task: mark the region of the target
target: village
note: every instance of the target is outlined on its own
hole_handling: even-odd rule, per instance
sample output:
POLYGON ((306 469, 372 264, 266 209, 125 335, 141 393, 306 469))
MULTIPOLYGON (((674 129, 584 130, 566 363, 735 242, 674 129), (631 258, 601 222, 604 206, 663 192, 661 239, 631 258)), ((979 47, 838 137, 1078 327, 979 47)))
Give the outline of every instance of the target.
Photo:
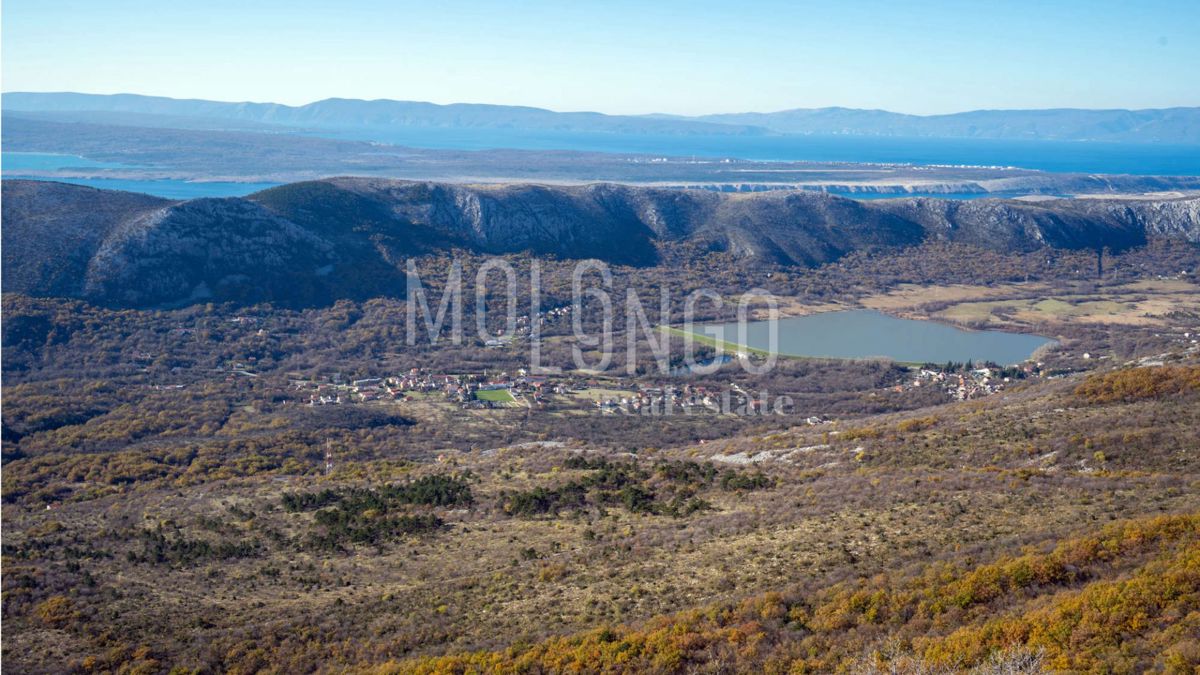
POLYGON ((561 383, 549 384, 545 376, 529 376, 525 368, 519 369, 512 376, 508 372, 457 374, 440 374, 413 367, 405 374, 362 378, 344 382, 339 373, 322 380, 306 379, 291 379, 293 389, 307 394, 307 404, 311 406, 350 404, 377 401, 410 401, 417 397, 442 396, 445 400, 465 408, 485 408, 523 406, 527 407, 544 406, 550 393, 566 393, 565 385, 561 383))
POLYGON ((1044 363, 1026 363, 1020 366, 1004 368, 992 364, 976 367, 969 363, 959 366, 948 364, 942 367, 932 367, 928 364, 916 370, 915 376, 909 381, 896 387, 897 391, 922 387, 938 387, 950 398, 957 401, 972 400, 992 395, 1002 390, 1014 380, 1029 377, 1041 376, 1044 363))
MULTIPOLYGON (((794 414, 787 396, 773 398, 765 392, 750 391, 733 382, 723 387, 686 382, 662 383, 618 376, 582 373, 562 375, 533 375, 525 368, 508 371, 488 371, 468 373, 440 373, 416 367, 403 373, 346 380, 339 373, 319 378, 294 377, 288 381, 292 391, 300 395, 298 402, 311 406, 348 405, 381 402, 439 401, 465 409, 589 410, 605 415, 737 414, 741 415, 794 414)), ((994 365, 950 364, 913 368, 910 376, 892 388, 900 392, 926 387, 937 387, 951 400, 972 400, 996 394, 1016 379, 1042 376, 1041 365, 1031 363, 1018 367, 1003 368, 994 365)), ((232 364, 230 374, 249 375, 243 363, 232 364)), ((828 421, 819 415, 805 415, 810 425, 828 421)))
MULTIPOLYGON (((339 373, 320 379, 294 378, 289 381, 292 390, 301 394, 300 402, 310 406, 347 405, 389 401, 401 403, 434 397, 464 409, 589 409, 605 414, 690 414, 702 412, 752 414, 767 414, 775 402, 760 394, 747 391, 735 384, 723 389, 693 384, 660 385, 607 376, 586 375, 572 376, 531 375, 523 367, 510 374, 505 371, 457 374, 434 373, 420 368, 413 368, 404 374, 344 380, 339 373)), ((230 369, 231 374, 244 372, 238 362, 230 369)))

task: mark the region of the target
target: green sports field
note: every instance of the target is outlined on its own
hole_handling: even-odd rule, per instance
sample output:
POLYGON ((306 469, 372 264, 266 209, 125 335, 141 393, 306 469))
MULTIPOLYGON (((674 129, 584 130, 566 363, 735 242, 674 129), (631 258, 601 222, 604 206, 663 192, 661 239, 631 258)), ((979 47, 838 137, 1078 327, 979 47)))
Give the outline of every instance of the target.
POLYGON ((476 399, 483 401, 497 402, 502 403, 512 402, 515 400, 511 394, 507 389, 497 389, 495 390, 476 390, 475 395, 476 399))

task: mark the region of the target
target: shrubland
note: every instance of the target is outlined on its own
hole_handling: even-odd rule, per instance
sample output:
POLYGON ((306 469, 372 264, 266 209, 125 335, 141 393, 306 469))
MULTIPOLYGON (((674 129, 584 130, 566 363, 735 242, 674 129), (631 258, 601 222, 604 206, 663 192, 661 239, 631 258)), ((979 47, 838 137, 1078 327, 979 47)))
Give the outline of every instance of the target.
MULTIPOLYGON (((464 409, 437 397, 312 408, 294 383, 378 377, 420 367, 433 372, 511 372, 528 364, 522 348, 403 345, 404 303, 385 298, 306 309, 198 305, 170 310, 113 310, 70 301, 4 296, 3 545, 4 660, 21 672, 959 672, 1192 672, 1198 666, 1200 481, 1200 366, 1184 335, 1195 330, 1195 315, 1159 316, 1154 325, 1054 324, 1063 348, 1046 355, 1043 377, 1013 373, 1005 390, 981 400, 953 401, 935 388, 905 388, 914 373, 889 362, 784 361, 766 377, 727 368, 688 383, 789 394, 797 410, 782 416, 705 415, 668 417, 607 415, 566 396, 545 409, 464 409)), ((805 302, 846 301, 902 283, 1021 281, 1037 260, 980 253, 963 263, 956 245, 930 245, 922 256, 879 258, 861 252, 816 270, 774 271, 770 277, 718 263, 635 272, 683 291, 708 282, 725 292, 759 282, 805 302)), ((1186 264, 1193 252, 1166 249, 1123 253, 1111 265, 1112 284, 1186 264)), ((597 387, 680 384, 635 364, 635 374, 602 380, 597 387)), ((548 327, 547 359, 570 363, 569 322, 548 327)), ((1104 293, 1104 285, 1076 278, 1065 268, 1036 278, 1078 292, 1104 293)), ((567 266, 547 261, 548 299, 569 298, 567 266)), ((616 270, 614 294, 631 285, 635 270, 616 270)), ((1086 253, 1058 252, 1058 262, 1085 264, 1086 253)), ((427 260, 430 287, 446 261, 427 260)))

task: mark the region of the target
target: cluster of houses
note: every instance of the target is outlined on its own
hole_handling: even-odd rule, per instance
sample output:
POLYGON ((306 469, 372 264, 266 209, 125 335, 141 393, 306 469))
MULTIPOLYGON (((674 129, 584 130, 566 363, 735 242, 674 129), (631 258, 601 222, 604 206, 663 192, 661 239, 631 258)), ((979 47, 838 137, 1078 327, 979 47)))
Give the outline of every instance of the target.
MULTIPOLYGON (((505 346, 520 338, 526 338, 531 334, 533 325, 529 315, 521 315, 515 319, 515 330, 512 334, 508 335, 502 330, 496 332, 495 337, 484 340, 484 346, 488 348, 497 348, 505 346)), ((572 310, 571 304, 536 312, 536 321, 538 326, 551 324, 570 317, 572 310)))
MULTIPOLYGON (((339 374, 327 380, 291 379, 292 388, 305 394, 309 406, 333 405, 379 401, 409 401, 416 395, 441 395, 447 401, 465 408, 486 408, 510 406, 515 402, 525 407, 543 408, 552 402, 552 398, 602 388, 608 392, 591 403, 601 413, 652 414, 656 411, 696 412, 707 411, 719 413, 742 411, 753 414, 766 412, 771 403, 761 394, 746 391, 732 383, 729 389, 717 389, 695 384, 663 385, 632 383, 611 390, 613 383, 588 378, 532 375, 523 368, 510 372, 443 374, 414 367, 404 374, 362 378, 343 383, 339 374), (493 396, 483 393, 502 390, 510 396, 493 396)), ((916 370, 908 381, 896 386, 897 391, 935 387, 954 400, 969 400, 988 396, 1002 390, 1015 378, 1042 375, 1041 364, 1028 363, 1015 369, 992 366, 936 368, 929 366, 916 370)), ((236 363, 230 373, 253 374, 243 370, 248 364, 236 363)), ((811 425, 828 423, 824 418, 812 417, 804 421, 811 425)))
POLYGON ((493 407, 497 402, 479 398, 478 392, 485 391, 506 390, 515 400, 526 398, 534 405, 544 405, 550 393, 564 394, 567 390, 565 383, 549 383, 546 377, 529 375, 524 368, 513 374, 502 372, 490 376, 482 374, 437 374, 418 368, 413 368, 404 374, 384 377, 370 377, 343 383, 336 376, 330 381, 292 380, 294 389, 308 392, 308 406, 331 405, 387 400, 400 401, 411 400, 412 394, 442 394, 448 400, 466 407, 493 407))
POLYGON ((716 408, 719 395, 704 388, 685 384, 682 388, 669 387, 641 387, 636 391, 630 391, 627 395, 607 397, 595 400, 595 406, 605 412, 623 411, 628 412, 638 412, 645 408, 661 408, 668 404, 676 408, 694 407, 698 406, 716 408))
POLYGON ((525 369, 518 369, 514 375, 504 372, 488 377, 481 375, 464 375, 458 384, 445 390, 448 399, 466 408, 480 408, 495 407, 499 403, 480 397, 479 392, 506 390, 516 400, 527 400, 531 405, 539 407, 544 406, 550 393, 566 393, 562 384, 551 384, 546 377, 529 375, 525 369))
MULTIPOLYGON (((1000 391, 1011 381, 1011 377, 1002 375, 1001 369, 993 367, 979 367, 950 372, 926 368, 920 369, 908 385, 910 388, 932 386, 941 388, 951 398, 961 401, 985 397, 1000 391)), ((1026 374, 1034 374, 1041 364, 1031 365, 1022 366, 1022 371, 1026 374)))
MULTIPOLYGON (((720 412, 723 403, 727 403, 728 394, 701 386, 686 384, 680 387, 668 386, 663 387, 641 386, 625 395, 604 397, 595 401, 595 406, 604 412, 611 413, 619 412, 636 413, 649 409, 659 411, 669 408, 683 411, 705 409, 720 412)), ((735 404, 742 405, 755 403, 740 394, 736 394, 743 397, 735 404)))
MULTIPOLYGON (((447 401, 465 408, 486 408, 510 406, 514 403, 531 408, 544 408, 556 397, 598 389, 607 389, 607 395, 593 401, 594 408, 603 413, 639 414, 708 412, 723 413, 742 411, 751 414, 764 414, 773 408, 765 394, 754 394, 734 385, 727 389, 719 389, 693 384, 654 386, 647 384, 629 384, 629 391, 608 389, 614 383, 587 377, 548 377, 530 374, 523 368, 511 373, 440 374, 415 367, 406 373, 390 376, 370 377, 344 382, 338 374, 327 380, 292 379, 292 387, 305 395, 309 406, 352 404, 380 401, 408 401, 417 395, 440 395, 447 401), (510 396, 499 397, 485 394, 502 390, 510 396)), ((806 420, 808 424, 822 424, 825 420, 814 417, 806 420)))
MULTIPOLYGON (((514 401, 532 408, 545 407, 553 396, 606 387, 612 385, 586 379, 532 375, 522 368, 513 373, 440 374, 413 367, 405 374, 363 378, 344 383, 338 374, 326 381, 292 379, 292 387, 307 394, 307 405, 315 406, 382 401, 407 401, 417 394, 440 394, 448 401, 466 408, 487 408, 509 405, 514 401), (502 400, 481 392, 506 391, 512 398, 502 400)), ((771 402, 734 384, 727 390, 692 384, 657 386, 633 384, 629 391, 612 391, 592 403, 600 412, 634 414, 661 411, 694 412, 709 411, 719 413, 740 410, 753 414, 766 412, 771 402)), ((935 386, 954 400, 969 400, 988 396, 1002 390, 1013 378, 1039 375, 1041 364, 1027 364, 1017 369, 1003 369, 993 366, 938 369, 927 367, 916 370, 911 379, 896 388, 900 390, 935 386)), ((804 421, 811 426, 827 423, 824 418, 810 417, 804 421)))

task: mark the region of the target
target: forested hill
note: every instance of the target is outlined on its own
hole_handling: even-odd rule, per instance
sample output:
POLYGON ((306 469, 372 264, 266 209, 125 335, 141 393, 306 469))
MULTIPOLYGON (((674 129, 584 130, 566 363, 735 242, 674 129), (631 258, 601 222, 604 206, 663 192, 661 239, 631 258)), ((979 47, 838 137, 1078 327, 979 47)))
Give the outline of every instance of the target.
POLYGON ((894 250, 932 240, 959 242, 1003 252, 1023 252, 1045 247, 1125 250, 1158 239, 1200 242, 1200 198, 1160 200, 1077 199, 1036 202, 991 199, 959 201, 923 198, 859 201, 813 192, 724 193, 615 185, 550 186, 530 184, 464 185, 363 178, 340 178, 290 184, 240 198, 176 201, 52 182, 9 180, 3 182, 3 284, 6 291, 31 295, 75 297, 107 305, 139 307, 214 300, 305 305, 403 292, 403 257, 461 249, 483 254, 522 252, 641 266, 659 265, 667 251, 697 258, 717 251, 765 264, 820 266, 855 251, 894 250))

